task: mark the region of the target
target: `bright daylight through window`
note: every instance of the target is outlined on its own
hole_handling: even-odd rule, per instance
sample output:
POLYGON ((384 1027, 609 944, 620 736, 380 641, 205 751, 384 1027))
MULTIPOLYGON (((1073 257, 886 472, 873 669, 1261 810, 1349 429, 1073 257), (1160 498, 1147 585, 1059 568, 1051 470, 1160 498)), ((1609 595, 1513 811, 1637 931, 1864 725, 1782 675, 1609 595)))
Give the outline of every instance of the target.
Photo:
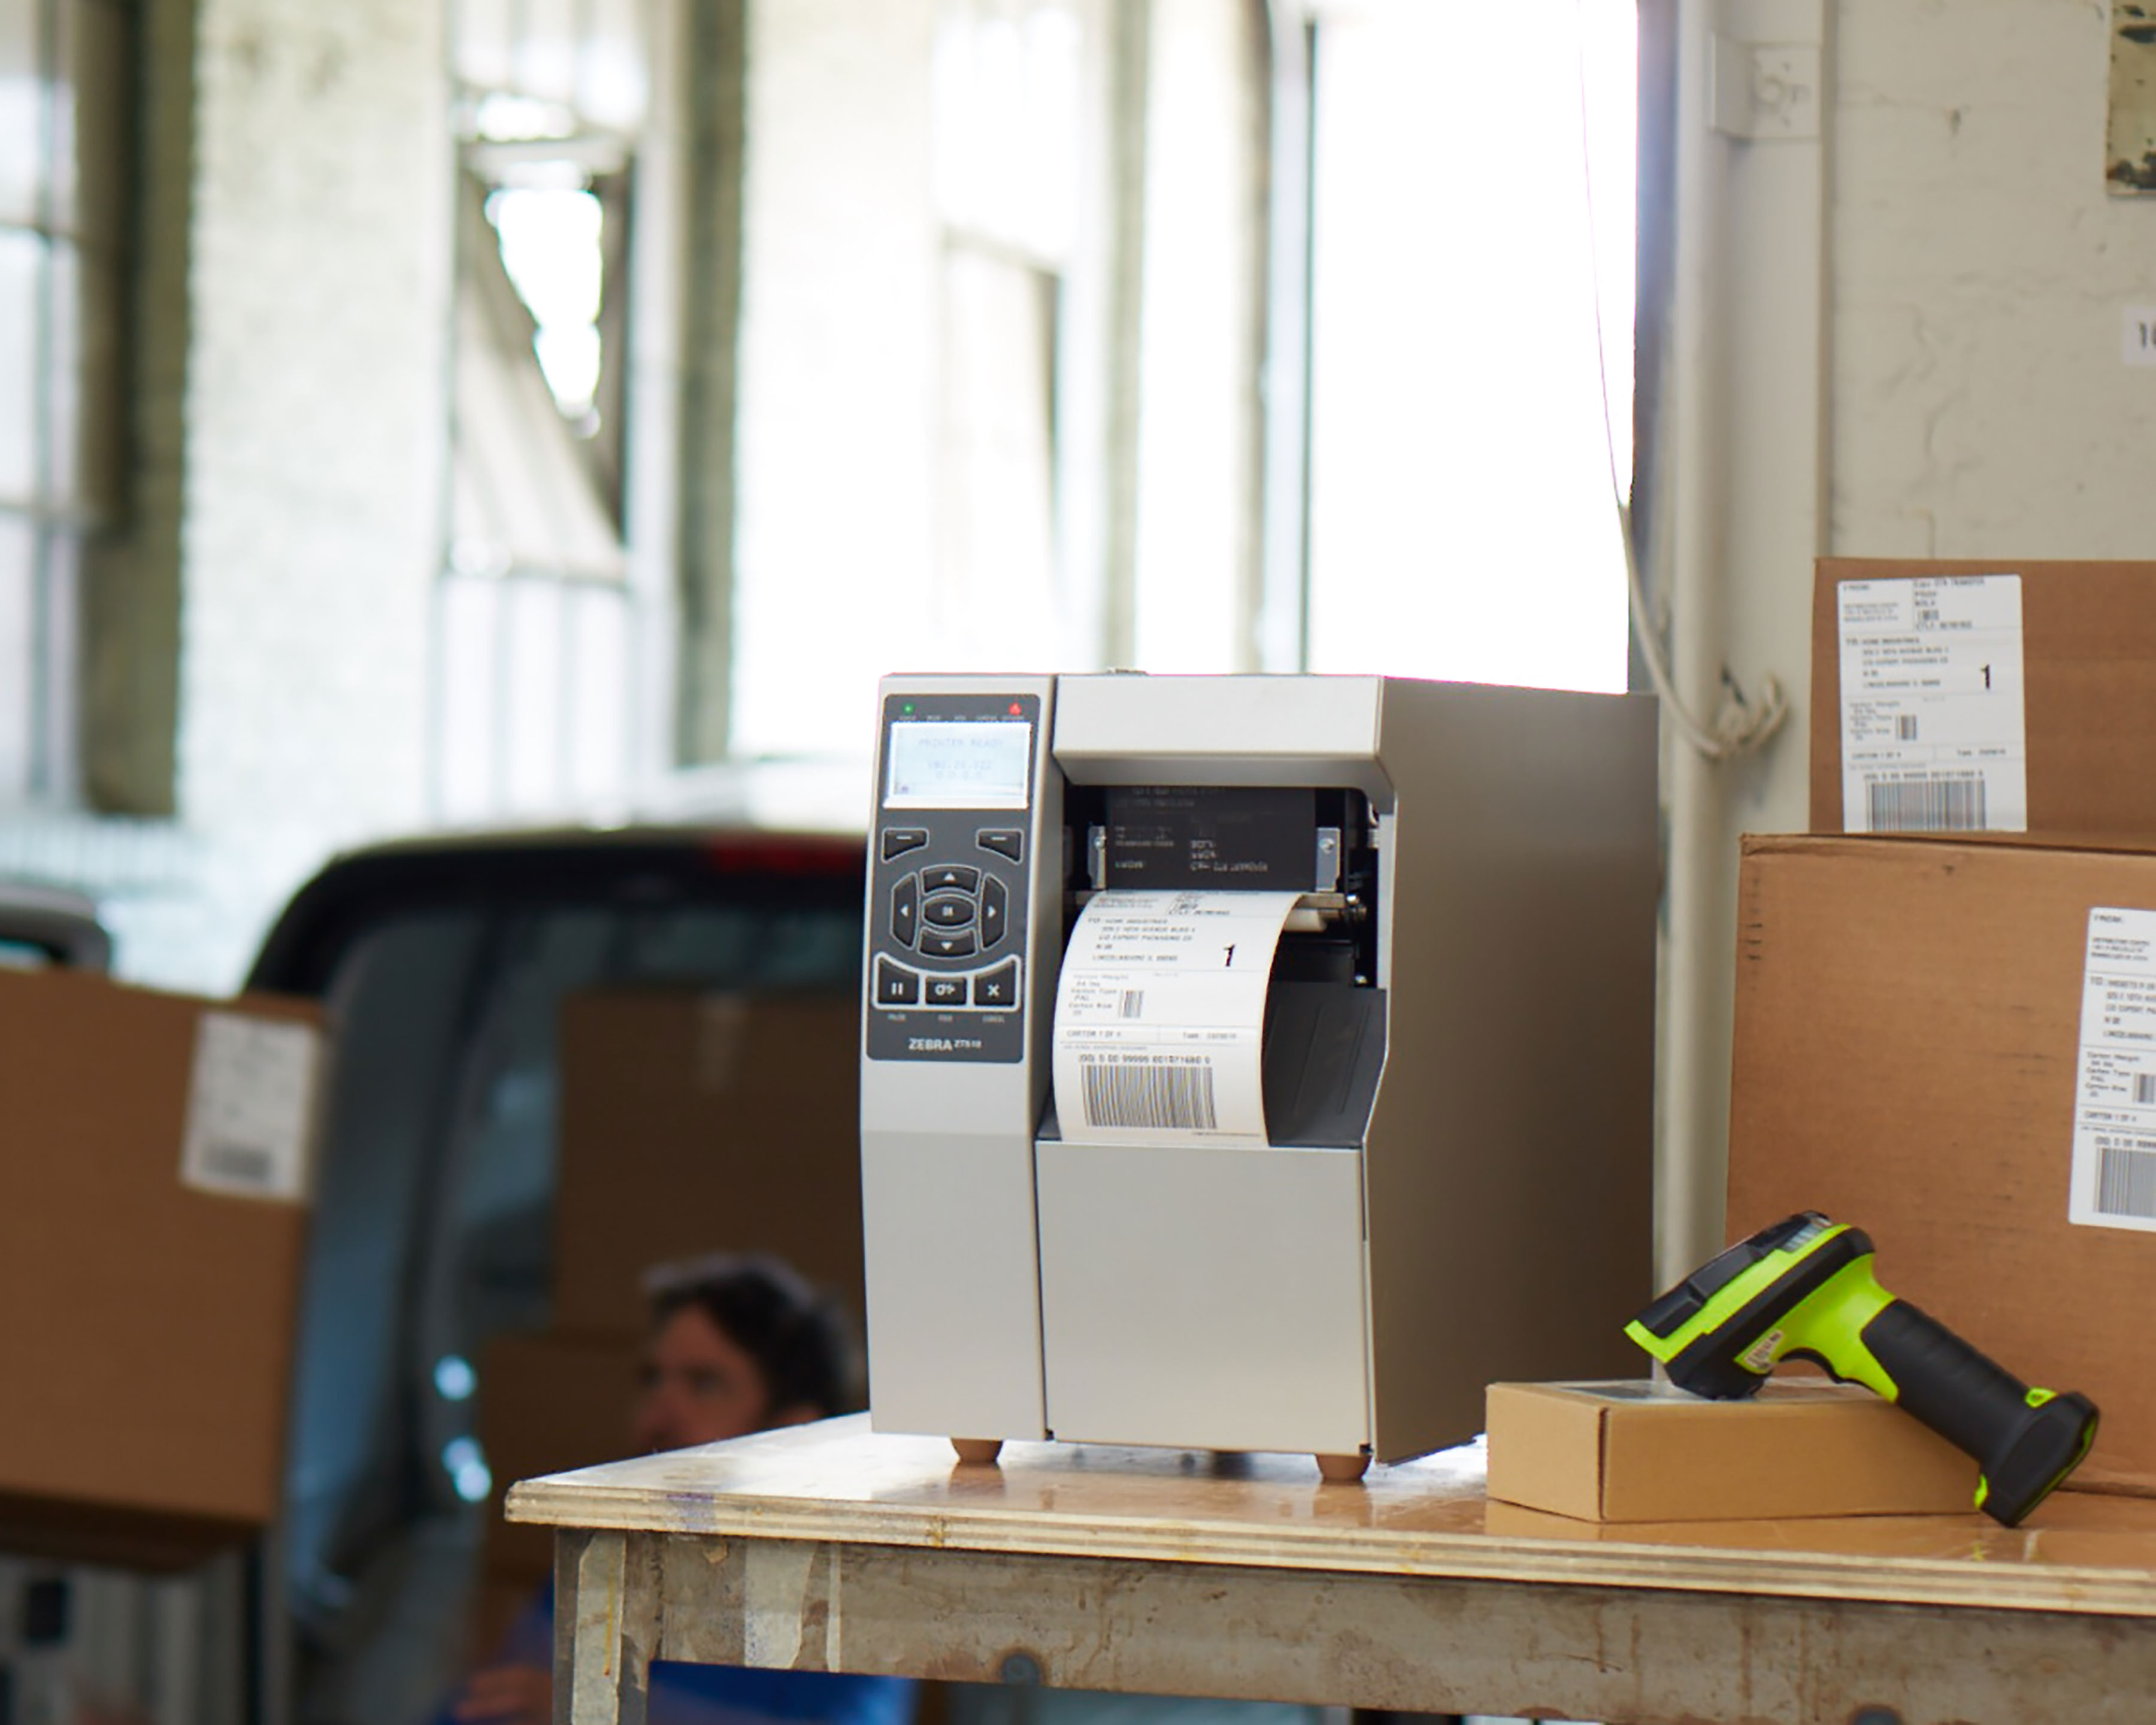
POLYGON ((1627 631, 1625 575, 1610 475, 1629 488, 1631 448, 1636 13, 1632 0, 1581 0, 1553 8, 1356 0, 1322 12, 1316 49, 1309 668, 1608 690, 1625 687, 1627 631))

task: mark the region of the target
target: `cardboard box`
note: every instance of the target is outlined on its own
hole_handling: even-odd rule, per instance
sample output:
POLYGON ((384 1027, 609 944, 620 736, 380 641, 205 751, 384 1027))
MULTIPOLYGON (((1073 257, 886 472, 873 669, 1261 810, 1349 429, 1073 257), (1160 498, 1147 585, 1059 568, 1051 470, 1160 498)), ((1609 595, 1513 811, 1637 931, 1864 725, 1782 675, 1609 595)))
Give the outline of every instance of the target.
POLYGON ((481 1564, 490 1580, 531 1591, 552 1574, 552 1528, 505 1522, 501 1510, 506 1491, 516 1481, 622 1458, 634 1452, 630 1427, 644 1339, 639 1333, 612 1338, 506 1334, 486 1344, 477 1363, 478 1436, 493 1477, 481 1564))
POLYGON ((1491 1385, 1486 1396, 1489 1497, 1586 1521, 1651 1523, 1966 1511, 1973 1507, 1977 1465, 1893 1405, 1864 1390, 1823 1383, 1771 1381, 1750 1401, 1707 1401, 1664 1384, 1645 1380, 1604 1383, 1491 1385))
MULTIPOLYGON (((1928 1311, 2025 1383, 2087 1393, 2102 1410, 2102 1427, 2075 1485, 2156 1492, 2156 1374, 2149 1372, 2146 1315, 2156 1308, 2156 1181, 2127 1180, 2102 1225, 2070 1220, 2070 1207, 2097 1216, 2095 1123, 2081 1129, 2085 1177, 2076 1176, 2085 984, 2094 910, 2123 909, 2131 925, 2156 906, 2156 855, 1999 842, 1793 836, 1745 840, 1741 868, 1727 1228, 1732 1241, 1804 1208, 1863 1227, 1873 1238, 1881 1284, 1928 1311)), ((2112 1148, 2125 1174, 2156 1175, 2156 1138, 2134 1133, 2156 1111, 2135 1106, 2135 1093, 2156 1093, 2156 1066, 2138 1087, 2132 1047, 2107 1055, 2112 1148)), ((2123 995, 2097 1008, 2156 1042, 2149 992, 2129 976, 2123 995)))
POLYGON ((312 1004, 258 996, 216 1002, 120 986, 82 972, 0 972, 0 1547, 145 1568, 189 1564, 271 1522, 279 1507, 321 1055, 319 1016, 312 1004))
POLYGON ((653 1265, 717 1251, 773 1252, 839 1296, 858 1326, 864 1309, 859 1137, 860 1004, 855 996, 753 996, 688 992, 598 990, 572 996, 562 1005, 561 1134, 556 1216, 554 1328, 613 1336, 641 1330, 647 1318, 640 1279, 653 1265))
POLYGON ((2024 831, 2043 837, 2156 835, 2156 563, 1826 558, 1815 565, 1810 713, 1810 828, 1817 833, 1847 831, 1844 808, 1841 661, 1837 590, 1841 581, 1903 580, 1925 576, 2015 574, 2020 577, 2022 694, 2027 811, 2024 831))

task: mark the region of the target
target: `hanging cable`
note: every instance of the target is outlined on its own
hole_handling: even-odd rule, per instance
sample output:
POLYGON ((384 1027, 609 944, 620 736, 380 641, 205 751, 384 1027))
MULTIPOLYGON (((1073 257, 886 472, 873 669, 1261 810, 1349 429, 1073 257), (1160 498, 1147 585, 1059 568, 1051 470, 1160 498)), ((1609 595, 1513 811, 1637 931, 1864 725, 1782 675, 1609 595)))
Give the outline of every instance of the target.
POLYGON ((1779 677, 1769 672, 1761 680, 1758 704, 1753 704, 1725 670, 1721 699, 1711 720, 1702 721, 1676 691, 1662 633, 1653 614, 1640 570, 1630 508, 1619 473, 1608 376, 1606 335, 1599 289, 1599 273, 1586 69, 1586 29, 1582 8, 1591 0, 1575 0, 1576 65, 1596 351, 1610 492, 1624 553, 1631 627, 1655 691, 1679 733, 1695 750, 1710 760, 1728 760, 1758 750, 1779 729, 1788 717, 1788 703, 1779 677))

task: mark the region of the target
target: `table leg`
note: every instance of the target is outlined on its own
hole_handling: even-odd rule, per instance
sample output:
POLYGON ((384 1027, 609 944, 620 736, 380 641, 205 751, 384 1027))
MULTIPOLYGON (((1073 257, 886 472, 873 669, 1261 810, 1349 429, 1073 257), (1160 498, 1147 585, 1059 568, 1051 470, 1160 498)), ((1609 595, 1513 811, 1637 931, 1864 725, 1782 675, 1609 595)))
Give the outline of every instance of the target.
POLYGON ((649 1537, 562 1528, 555 1535, 556 1597, 553 1725, 645 1725, 649 1667, 655 1644, 660 1609, 657 1564, 649 1537))

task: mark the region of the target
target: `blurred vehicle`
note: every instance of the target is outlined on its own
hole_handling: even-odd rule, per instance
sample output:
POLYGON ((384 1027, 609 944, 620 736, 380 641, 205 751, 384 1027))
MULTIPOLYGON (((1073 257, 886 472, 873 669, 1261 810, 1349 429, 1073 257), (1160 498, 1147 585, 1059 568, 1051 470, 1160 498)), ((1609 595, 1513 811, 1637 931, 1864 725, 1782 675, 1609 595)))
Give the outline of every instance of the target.
POLYGON ((655 823, 432 837, 375 846, 336 858, 294 897, 264 940, 248 986, 321 998, 331 1014, 335 1051, 316 1175, 315 1220, 300 1323, 283 1522, 263 1559, 250 1720, 394 1725, 427 1718, 469 1652, 465 1625, 490 1481, 475 1429, 475 1364, 492 1337, 549 1325, 557 1097, 556 1018, 564 996, 594 986, 690 988, 735 994, 857 996, 864 881, 860 830, 773 830, 733 812, 655 823))
POLYGON ((18 968, 39 968, 51 964, 102 971, 110 965, 112 939, 100 920, 95 902, 80 894, 38 884, 0 880, 0 964, 18 968))

